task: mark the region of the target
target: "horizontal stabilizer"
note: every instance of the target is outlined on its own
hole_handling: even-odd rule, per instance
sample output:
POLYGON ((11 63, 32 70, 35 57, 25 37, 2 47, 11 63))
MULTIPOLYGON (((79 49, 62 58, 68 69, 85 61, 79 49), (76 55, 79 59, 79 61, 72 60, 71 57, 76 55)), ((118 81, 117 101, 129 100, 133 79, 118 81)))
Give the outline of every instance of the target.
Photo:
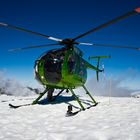
POLYGON ((89 60, 94 59, 102 59, 107 58, 111 58, 110 54, 109 56, 89 56, 88 60, 89 58, 89 60))

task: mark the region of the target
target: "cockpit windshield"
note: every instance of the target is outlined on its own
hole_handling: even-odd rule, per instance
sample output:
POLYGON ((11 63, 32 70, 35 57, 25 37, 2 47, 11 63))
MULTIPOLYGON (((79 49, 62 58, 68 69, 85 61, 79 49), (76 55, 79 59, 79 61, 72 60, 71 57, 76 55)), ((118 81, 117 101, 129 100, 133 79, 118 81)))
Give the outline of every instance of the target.
POLYGON ((61 49, 55 49, 57 50, 52 50, 46 53, 46 55, 44 55, 41 59, 45 60, 44 61, 44 75, 46 80, 51 83, 57 83, 61 80, 62 74, 61 75, 62 68, 62 64, 65 52, 64 54, 64 51, 61 49))

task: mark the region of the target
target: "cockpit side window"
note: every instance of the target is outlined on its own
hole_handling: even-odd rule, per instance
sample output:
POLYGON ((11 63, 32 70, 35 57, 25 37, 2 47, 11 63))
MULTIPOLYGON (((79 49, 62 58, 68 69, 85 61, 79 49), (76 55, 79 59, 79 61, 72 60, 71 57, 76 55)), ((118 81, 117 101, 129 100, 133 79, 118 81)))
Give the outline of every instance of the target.
POLYGON ((63 50, 55 50, 50 52, 46 55, 45 60, 45 66, 44 66, 46 70, 46 71, 51 72, 55 72, 60 74, 62 69, 62 65, 64 58, 65 53, 64 52, 63 50))
POLYGON ((76 64, 75 60, 76 62, 75 58, 76 60, 75 53, 74 53, 70 55, 68 59, 68 72, 70 73, 74 73, 75 71, 75 65, 76 64))
POLYGON ((61 62, 54 60, 48 60, 47 62, 46 60, 45 67, 48 72, 52 72, 61 73, 61 62))

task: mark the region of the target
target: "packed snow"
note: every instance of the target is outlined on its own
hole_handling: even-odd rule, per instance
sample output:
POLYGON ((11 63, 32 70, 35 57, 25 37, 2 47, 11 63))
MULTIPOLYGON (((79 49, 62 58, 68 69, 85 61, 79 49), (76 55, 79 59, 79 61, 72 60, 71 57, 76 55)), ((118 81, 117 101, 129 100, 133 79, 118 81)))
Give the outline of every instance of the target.
MULTIPOLYGON (((84 140, 140 140, 140 99, 140 91, 135 91, 131 90, 126 87, 120 87, 119 84, 123 81, 119 79, 115 79, 105 81, 101 81, 97 84, 94 80, 87 82, 86 86, 87 86, 91 93, 96 95, 95 98, 99 104, 95 107, 80 112, 74 116, 66 117, 67 108, 69 104, 73 105, 73 110, 74 112, 80 109, 79 106, 70 93, 65 93, 56 99, 55 103, 47 104, 46 96, 40 103, 40 104, 13 109, 8 106, 9 103, 16 105, 32 103, 31 102, 39 95, 35 94, 36 89, 29 88, 24 86, 18 82, 14 79, 8 79, 3 76, 3 73, 0 73, 0 140, 75 140, 79 139, 84 140)), ((79 95, 82 102, 85 107, 91 106, 91 102, 87 95, 83 94, 84 90, 79 89, 75 91, 77 95, 79 95)))
MULTIPOLYGON (((16 109, 9 108, 8 104, 10 103, 18 105, 21 104, 31 103, 33 99, 37 98, 37 95, 28 96, 26 97, 1 95, 0 98, 0 140, 78 140, 76 139, 85 140, 140 140, 140 98, 126 97, 101 97, 96 96, 95 98, 100 103, 95 107, 93 107, 85 111, 82 111, 74 116, 66 117, 67 107, 69 103, 75 106, 73 111, 78 110, 79 106, 73 99, 70 94, 64 94, 57 99, 54 103, 50 104, 40 104, 29 106, 23 107, 16 109)), ((80 97, 84 106, 89 106, 90 102, 88 97, 82 95, 80 97)))

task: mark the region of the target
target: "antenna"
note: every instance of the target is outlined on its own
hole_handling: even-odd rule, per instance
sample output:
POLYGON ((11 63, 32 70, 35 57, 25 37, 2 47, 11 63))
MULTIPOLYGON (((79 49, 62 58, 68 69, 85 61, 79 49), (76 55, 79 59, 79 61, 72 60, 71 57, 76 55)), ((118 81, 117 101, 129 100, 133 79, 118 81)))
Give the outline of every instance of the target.
POLYGON ((112 91, 112 75, 110 76, 109 85, 109 106, 111 103, 112 91))

